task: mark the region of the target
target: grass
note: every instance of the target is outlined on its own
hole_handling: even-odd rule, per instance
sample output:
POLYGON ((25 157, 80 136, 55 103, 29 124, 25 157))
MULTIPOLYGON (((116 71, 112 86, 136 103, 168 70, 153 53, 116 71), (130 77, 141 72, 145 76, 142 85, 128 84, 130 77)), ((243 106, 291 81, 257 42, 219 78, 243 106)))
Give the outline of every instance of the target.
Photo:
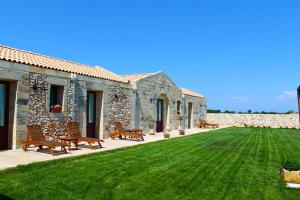
POLYGON ((0 172, 0 194, 16 199, 126 199, 223 199, 300 199, 300 191, 286 189, 280 175, 280 168, 283 163, 290 162, 300 164, 300 130, 258 128, 228 128, 204 134, 199 134, 187 137, 152 143, 129 148, 65 159, 38 163, 6 170, 0 172))

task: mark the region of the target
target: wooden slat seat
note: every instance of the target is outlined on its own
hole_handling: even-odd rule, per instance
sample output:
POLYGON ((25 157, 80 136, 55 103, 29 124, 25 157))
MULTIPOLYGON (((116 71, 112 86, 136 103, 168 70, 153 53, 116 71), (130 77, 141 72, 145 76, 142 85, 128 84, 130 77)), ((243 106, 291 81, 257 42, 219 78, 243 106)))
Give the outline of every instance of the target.
POLYGON ((141 140, 144 141, 143 135, 142 134, 142 130, 138 129, 134 130, 125 130, 120 122, 114 122, 115 128, 115 130, 111 132, 110 131, 110 136, 113 140, 114 139, 118 137, 120 138, 120 139, 124 137, 125 139, 128 138, 133 138, 137 140, 141 140))
POLYGON ((102 148, 101 142, 103 142, 105 141, 98 138, 82 137, 80 132, 79 123, 77 122, 68 122, 68 137, 76 138, 78 141, 79 142, 85 142, 89 144, 89 148, 91 149, 95 149, 94 148, 92 144, 94 143, 98 143, 99 147, 102 148))
POLYGON ((21 141, 21 144, 24 151, 27 151, 27 149, 30 145, 34 145, 39 147, 41 149, 45 146, 49 148, 50 153, 54 156, 54 149, 57 147, 61 147, 61 151, 62 149, 66 154, 67 152, 65 148, 65 144, 59 142, 54 140, 47 140, 43 134, 42 129, 40 125, 27 125, 27 140, 25 140, 21 141))
POLYGON ((199 127, 200 128, 210 128, 208 127, 214 128, 218 128, 219 126, 219 124, 217 124, 209 123, 204 120, 200 120, 199 127))

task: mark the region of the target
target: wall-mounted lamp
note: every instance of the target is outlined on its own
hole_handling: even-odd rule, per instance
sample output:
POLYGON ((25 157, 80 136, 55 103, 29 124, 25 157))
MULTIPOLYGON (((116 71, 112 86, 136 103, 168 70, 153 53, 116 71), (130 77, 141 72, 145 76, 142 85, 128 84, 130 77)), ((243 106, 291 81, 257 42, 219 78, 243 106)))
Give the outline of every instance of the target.
POLYGON ((154 98, 150 98, 150 103, 152 103, 150 104, 155 103, 156 99, 154 98))

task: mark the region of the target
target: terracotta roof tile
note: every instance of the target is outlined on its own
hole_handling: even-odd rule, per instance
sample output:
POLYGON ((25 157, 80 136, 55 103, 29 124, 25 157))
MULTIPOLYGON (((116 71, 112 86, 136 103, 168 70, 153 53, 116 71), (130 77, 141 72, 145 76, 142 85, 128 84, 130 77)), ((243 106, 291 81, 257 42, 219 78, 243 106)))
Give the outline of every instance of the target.
POLYGON ((128 80, 114 73, 104 69, 100 67, 95 67, 74 62, 64 60, 35 53, 30 52, 9 47, 0 45, 0 60, 15 62, 25 64, 56 70, 72 73, 93 77, 98 78, 124 83, 128 83, 128 80))
POLYGON ((194 92, 185 88, 182 88, 182 93, 185 95, 197 97, 202 98, 204 98, 204 96, 194 92))
POLYGON ((136 81, 147 77, 154 74, 155 73, 146 73, 144 74, 140 74, 126 75, 123 76, 125 79, 131 82, 135 82, 136 81))

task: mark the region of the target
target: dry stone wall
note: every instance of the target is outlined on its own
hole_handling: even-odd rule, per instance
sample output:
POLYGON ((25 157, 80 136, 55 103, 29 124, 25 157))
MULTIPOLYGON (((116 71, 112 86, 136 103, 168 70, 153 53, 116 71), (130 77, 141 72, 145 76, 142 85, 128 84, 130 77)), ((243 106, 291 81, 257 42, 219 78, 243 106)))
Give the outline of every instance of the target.
POLYGON ((128 88, 126 88, 115 86, 111 86, 109 89, 109 100, 108 104, 109 106, 107 118, 108 123, 107 131, 111 131, 114 129, 113 122, 121 122, 125 129, 130 129, 131 127, 131 121, 132 101, 132 90, 128 88))
POLYGON ((299 119, 298 114, 242 114, 212 113, 208 113, 207 116, 208 121, 213 123, 217 123, 221 125, 222 126, 243 126, 248 125, 246 126, 265 127, 270 127, 275 128, 286 127, 290 128, 299 127, 299 119))
POLYGON ((185 122, 185 126, 187 129, 188 125, 188 103, 192 103, 192 116, 191 127, 197 127, 199 124, 199 120, 202 119, 206 119, 206 109, 207 109, 206 105, 206 101, 204 98, 200 98, 192 96, 185 95, 184 102, 185 122))
MULTIPOLYGON (((66 135, 67 131, 66 126, 67 128, 67 122, 71 120, 72 106, 72 88, 73 84, 77 86, 76 82, 72 82, 70 81, 69 85, 66 90, 67 90, 66 103, 67 101, 66 111, 62 113, 50 113, 47 104, 47 97, 49 86, 47 79, 47 75, 45 74, 30 73, 29 76, 30 93, 29 98, 29 107, 28 120, 28 124, 40 124, 47 139, 56 139, 62 136, 66 135), (34 89, 35 86, 38 86, 38 88, 34 89)), ((75 99, 75 104, 78 108, 79 103, 77 102, 80 100, 76 92, 75 99)), ((75 108, 75 116, 77 119, 79 109, 75 108)))
POLYGON ((164 99, 168 105, 164 110, 167 114, 166 119, 164 119, 164 126, 170 126, 171 129, 176 129, 180 123, 177 119, 176 104, 177 100, 182 102, 182 94, 180 89, 162 72, 160 72, 138 81, 134 84, 135 90, 135 128, 139 129, 143 129, 145 133, 149 133, 149 129, 156 129, 157 109, 157 100, 162 93, 168 99, 164 99))

